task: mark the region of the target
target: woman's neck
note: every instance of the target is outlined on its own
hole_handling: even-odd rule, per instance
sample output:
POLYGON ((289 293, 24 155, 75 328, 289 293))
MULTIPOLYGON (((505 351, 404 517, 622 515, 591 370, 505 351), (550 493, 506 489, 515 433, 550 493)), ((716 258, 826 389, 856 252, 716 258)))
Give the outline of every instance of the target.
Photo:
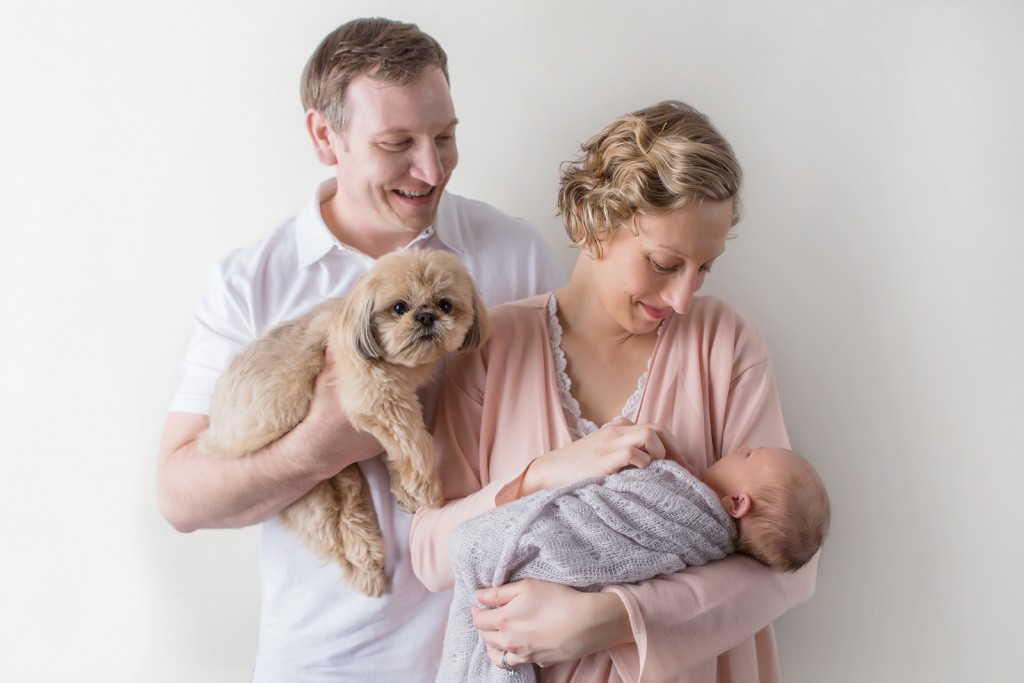
POLYGON ((619 324, 606 309, 592 286, 587 264, 578 264, 569 283, 555 292, 559 322, 562 329, 561 349, 566 359, 566 372, 571 382, 571 393, 580 406, 581 415, 599 425, 604 424, 621 413, 623 407, 636 390, 638 380, 644 373, 657 342, 657 331, 642 335, 633 334, 619 324))
POLYGON ((563 335, 582 341, 587 346, 597 350, 601 349, 612 350, 644 340, 653 340, 657 338, 657 332, 639 336, 622 327, 608 311, 598 295, 594 286, 590 258, 581 253, 568 283, 561 288, 555 291, 559 321, 562 327, 563 335))

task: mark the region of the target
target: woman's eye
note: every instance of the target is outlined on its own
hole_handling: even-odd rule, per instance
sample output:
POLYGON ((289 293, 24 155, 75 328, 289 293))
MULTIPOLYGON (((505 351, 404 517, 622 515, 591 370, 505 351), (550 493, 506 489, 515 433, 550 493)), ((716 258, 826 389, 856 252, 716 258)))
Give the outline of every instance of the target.
POLYGON ((408 305, 404 302, 400 301, 393 304, 392 309, 393 313, 400 316, 405 314, 408 310, 408 305))
POLYGON ((668 273, 673 272, 675 268, 665 266, 650 257, 646 258, 652 269, 659 273, 668 273))
POLYGON ((451 313, 453 307, 450 301, 443 299, 438 302, 438 306, 443 313, 447 314, 451 313))

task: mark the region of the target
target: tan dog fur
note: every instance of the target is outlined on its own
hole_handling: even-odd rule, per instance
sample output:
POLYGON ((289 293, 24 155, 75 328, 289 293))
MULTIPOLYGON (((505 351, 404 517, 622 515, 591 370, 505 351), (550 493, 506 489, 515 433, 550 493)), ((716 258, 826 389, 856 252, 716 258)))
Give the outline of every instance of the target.
MULTIPOLYGON (((452 351, 476 349, 489 335, 489 318, 472 278, 455 256, 439 250, 415 250, 388 254, 357 281, 349 296, 328 300, 300 318, 274 328, 239 354, 219 378, 211 407, 209 428, 198 437, 201 451, 225 457, 241 457, 262 448, 295 427, 308 412, 316 379, 323 365, 325 344, 335 360, 329 380, 338 393, 340 405, 354 426, 375 436, 382 446, 393 492, 402 508, 412 512, 422 506, 437 507, 444 501, 434 466, 432 440, 425 426, 416 389, 431 378, 436 361, 452 351)), ((331 479, 322 482, 282 512, 283 519, 304 540, 324 556, 339 562, 344 579, 366 595, 381 596, 385 588, 383 542, 373 508, 364 492, 363 477, 354 464, 331 479)))

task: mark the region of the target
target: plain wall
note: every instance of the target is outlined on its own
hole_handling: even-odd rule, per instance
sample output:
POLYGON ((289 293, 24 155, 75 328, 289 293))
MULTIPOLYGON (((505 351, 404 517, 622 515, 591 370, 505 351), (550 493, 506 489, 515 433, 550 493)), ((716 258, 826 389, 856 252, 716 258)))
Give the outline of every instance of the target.
POLYGON ((191 315, 214 264, 231 249, 257 240, 302 206, 329 170, 316 164, 304 131, 296 84, 304 61, 323 35, 347 19, 373 13, 417 22, 449 51, 462 161, 449 188, 533 221, 570 268, 574 258, 554 215, 558 165, 613 116, 663 99, 682 98, 707 112, 732 142, 745 169, 744 218, 706 288, 740 305, 758 323, 773 351, 792 442, 814 461, 831 491, 834 518, 814 598, 776 624, 787 682, 1018 681, 1024 526, 1018 503, 1022 473, 1019 430, 1024 412, 1022 211, 1024 4, 992 0, 819 2, 536 0, 522 2, 324 1, 8 2, 0 11, 0 349, 2 417, 0 488, 0 680, 15 683, 68 680, 222 683, 247 681, 256 646, 258 593, 256 529, 175 533, 157 514, 153 481, 159 435, 192 327, 191 315))

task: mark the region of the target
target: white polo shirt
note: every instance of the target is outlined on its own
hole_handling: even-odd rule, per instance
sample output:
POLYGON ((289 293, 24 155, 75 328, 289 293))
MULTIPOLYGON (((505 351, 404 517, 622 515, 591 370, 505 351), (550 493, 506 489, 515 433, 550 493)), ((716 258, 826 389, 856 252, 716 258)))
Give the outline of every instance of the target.
MULTIPOLYGON (((446 623, 450 592, 431 594, 414 576, 409 558, 408 535, 412 516, 395 506, 384 465, 376 458, 359 464, 367 481, 385 542, 387 591, 382 598, 370 598, 347 588, 336 566, 321 559, 275 518, 261 525, 261 617, 259 650, 252 680, 258 683, 334 683, 338 681, 432 683, 446 623)), ((323 222, 319 205, 336 192, 335 179, 322 183, 307 206, 261 242, 234 252, 222 261, 196 314, 197 329, 182 365, 182 382, 169 410, 207 415, 217 376, 240 350, 270 328, 301 315, 326 298, 345 295, 356 279, 373 265, 373 258, 339 243, 323 222)), ((534 228, 488 205, 445 192, 441 200, 435 224, 404 248, 444 248, 460 257, 476 281, 486 304, 492 305, 555 289, 565 282, 565 273, 534 228)), ((428 417, 433 414, 435 397, 429 390, 423 397, 428 417)))

